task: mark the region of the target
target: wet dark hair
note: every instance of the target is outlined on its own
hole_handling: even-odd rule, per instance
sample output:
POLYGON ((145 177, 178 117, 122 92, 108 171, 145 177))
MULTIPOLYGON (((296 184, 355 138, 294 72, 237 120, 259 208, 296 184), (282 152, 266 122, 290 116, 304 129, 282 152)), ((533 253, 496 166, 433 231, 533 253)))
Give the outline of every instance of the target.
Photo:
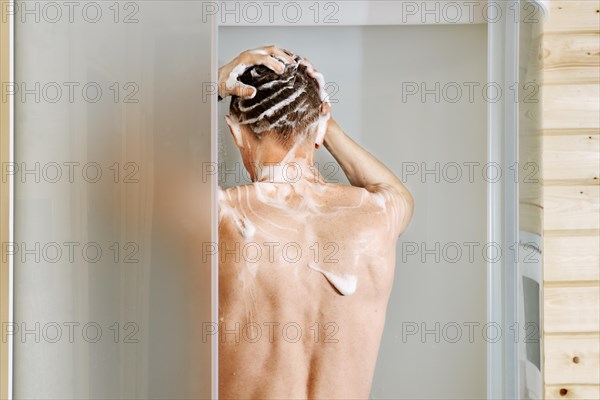
POLYGON ((238 79, 245 84, 255 87, 257 91, 253 99, 243 99, 237 96, 232 96, 230 107, 230 114, 238 119, 240 124, 248 125, 258 137, 264 134, 271 134, 284 146, 289 147, 300 137, 308 138, 309 134, 313 132, 317 125, 319 117, 319 108, 322 102, 319 93, 319 87, 317 81, 308 75, 305 66, 298 63, 302 58, 287 51, 286 52, 294 57, 296 63, 286 65, 285 70, 281 75, 262 65, 254 66, 245 71, 238 79))

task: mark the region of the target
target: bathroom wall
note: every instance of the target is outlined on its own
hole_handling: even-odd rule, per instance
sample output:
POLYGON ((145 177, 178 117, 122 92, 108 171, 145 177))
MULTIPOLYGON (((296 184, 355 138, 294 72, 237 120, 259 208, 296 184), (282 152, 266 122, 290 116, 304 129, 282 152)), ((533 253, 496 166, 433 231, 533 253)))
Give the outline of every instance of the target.
MULTIPOLYGON (((325 77, 332 100, 333 115, 348 134, 393 169, 414 194, 416 206, 411 226, 398 242, 395 280, 371 394, 372 398, 405 399, 486 398, 486 341, 483 330, 486 320, 486 264, 481 252, 486 236, 486 183, 482 176, 482 168, 486 161, 486 103, 481 90, 486 81, 487 25, 456 25, 452 26, 304 27, 219 27, 219 66, 246 49, 273 43, 307 57, 325 77), (474 95, 469 99, 468 85, 475 87, 474 95), (469 245, 474 247, 473 257, 469 258, 469 245), (462 89, 462 96, 457 95, 456 86, 462 89), (423 95, 422 89, 429 89, 432 93, 423 95)), ((219 105, 220 162, 226 161, 228 172, 219 182, 225 187, 244 182, 239 156, 223 118, 228 111, 229 100, 219 105)), ((333 182, 347 182, 327 150, 318 150, 317 161, 323 175, 333 182)))
POLYGON ((585 399, 600 398, 600 321, 599 254, 600 188, 598 184, 600 146, 599 142, 600 116, 599 94, 600 70, 599 15, 600 1, 552 1, 541 39, 544 49, 543 112, 542 117, 544 196, 544 311, 544 371, 546 399, 585 399))

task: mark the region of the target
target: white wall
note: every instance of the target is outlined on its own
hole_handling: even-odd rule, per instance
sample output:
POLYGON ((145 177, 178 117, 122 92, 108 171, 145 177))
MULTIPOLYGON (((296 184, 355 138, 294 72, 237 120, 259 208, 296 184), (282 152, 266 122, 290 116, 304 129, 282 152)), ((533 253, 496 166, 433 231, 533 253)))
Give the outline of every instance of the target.
MULTIPOLYGON (((382 160, 400 176, 415 163, 421 171, 423 162, 431 170, 438 161, 449 179, 436 182, 433 175, 410 175, 403 179, 415 197, 416 207, 411 226, 398 242, 395 283, 389 306, 386 326, 372 390, 372 398, 409 399, 486 398, 486 342, 483 338, 483 327, 486 322, 486 266, 481 250, 486 238, 486 192, 481 168, 486 163, 486 103, 480 88, 486 83, 487 29, 485 25, 446 26, 314 27, 221 27, 219 31, 219 66, 246 49, 273 43, 307 57, 325 77, 333 96, 333 115, 347 133, 382 160), (423 103, 418 95, 402 98, 402 82, 426 83, 428 88, 455 81, 463 90, 463 97, 454 103, 447 100, 454 97, 454 92, 442 93, 438 104, 430 94, 423 103), (440 262, 435 262, 435 254, 426 255, 422 248, 433 249, 437 241, 440 247, 440 262), (462 176, 456 183, 450 183, 456 170, 450 167, 452 162, 460 164, 462 176), (471 103, 465 82, 479 83, 471 103), (439 344, 432 333, 421 339, 422 322, 425 328, 439 333, 439 344), (474 169, 474 179, 470 183, 466 163, 479 163, 474 169), (413 242, 418 247, 417 254, 402 256, 413 242), (456 256, 454 242, 458 243, 462 256, 455 262, 450 261, 456 256), (467 246, 475 246, 474 258, 470 260, 467 246), (409 335, 407 330, 417 326, 418 334, 409 335), (469 341, 469 325, 473 327, 473 341, 469 341), (456 325, 462 330, 458 338, 456 325)), ((220 158, 230 167, 240 159, 222 117, 227 113, 229 100, 219 108, 220 158)), ((317 160, 323 167, 333 160, 325 150, 319 150, 317 160)), ((232 173, 220 183, 228 187, 236 182, 232 173)), ((331 180, 345 181, 339 168, 331 180)), ((332 169, 320 169, 328 177, 332 169)))

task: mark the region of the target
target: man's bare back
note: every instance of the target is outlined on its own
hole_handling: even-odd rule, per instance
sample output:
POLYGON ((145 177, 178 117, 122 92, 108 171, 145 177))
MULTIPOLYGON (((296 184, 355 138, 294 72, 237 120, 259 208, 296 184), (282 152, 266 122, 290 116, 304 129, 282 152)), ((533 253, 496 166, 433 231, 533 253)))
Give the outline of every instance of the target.
POLYGON ((403 212, 402 205, 392 191, 383 187, 371 188, 372 192, 356 187, 302 181, 297 183, 255 183, 221 191, 219 202, 219 314, 220 320, 219 395, 225 399, 368 398, 385 317, 385 312, 393 281, 395 261, 395 245, 399 232, 398 215, 403 212))
POLYGON ((272 46, 244 52, 219 70, 219 94, 233 96, 226 120, 245 167, 254 183, 219 191, 219 397, 225 399, 343 399, 368 398, 385 320, 386 308, 393 282, 396 241, 412 218, 413 202, 411 194, 391 170, 346 135, 331 115, 322 77, 306 59, 272 46), (325 146, 342 168, 351 186, 326 183, 314 166, 314 153, 321 145, 325 146))

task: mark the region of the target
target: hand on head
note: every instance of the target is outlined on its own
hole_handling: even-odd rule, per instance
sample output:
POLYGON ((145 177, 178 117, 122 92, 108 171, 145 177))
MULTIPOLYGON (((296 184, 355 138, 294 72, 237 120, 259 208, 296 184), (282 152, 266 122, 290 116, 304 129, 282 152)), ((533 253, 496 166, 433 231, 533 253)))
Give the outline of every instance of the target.
POLYGON ((219 68, 218 85, 219 96, 224 97, 233 95, 245 98, 251 98, 256 94, 256 89, 251 86, 239 82, 238 77, 244 73, 247 69, 255 65, 263 65, 280 74, 284 72, 286 64, 291 64, 295 62, 292 56, 283 50, 273 45, 244 51, 227 64, 219 68))

